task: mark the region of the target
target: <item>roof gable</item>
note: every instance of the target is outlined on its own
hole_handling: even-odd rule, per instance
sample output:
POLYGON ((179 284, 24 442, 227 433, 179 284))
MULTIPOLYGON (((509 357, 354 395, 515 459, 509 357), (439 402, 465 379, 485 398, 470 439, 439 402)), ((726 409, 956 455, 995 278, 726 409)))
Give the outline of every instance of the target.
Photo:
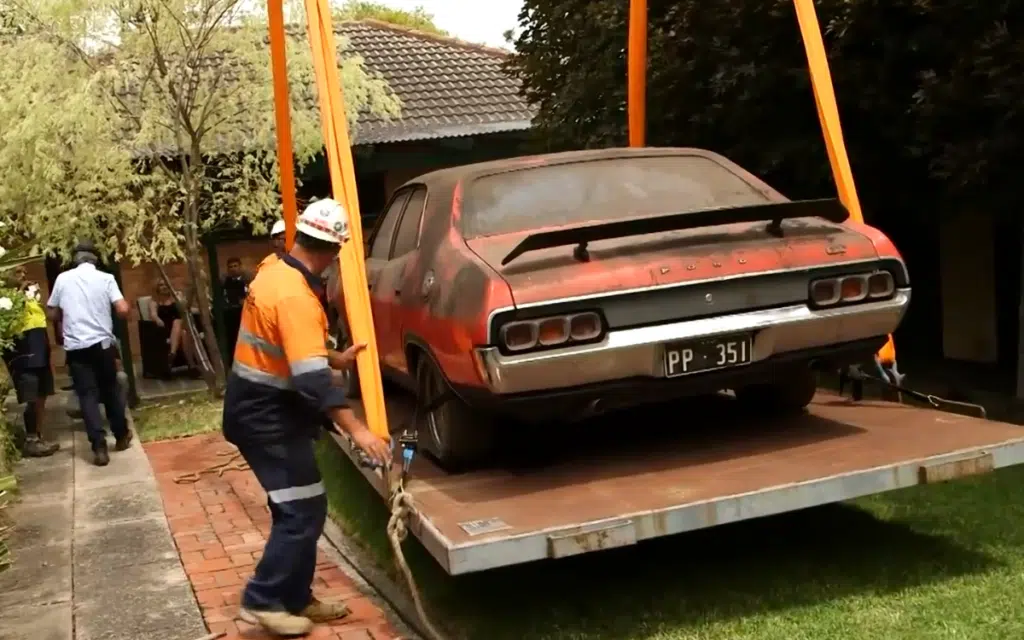
POLYGON ((335 31, 349 40, 347 53, 361 55, 368 70, 380 73, 403 104, 400 117, 389 121, 370 116, 362 116, 353 143, 366 144, 444 138, 528 129, 534 112, 519 94, 519 83, 505 72, 502 66, 508 54, 504 51, 370 20, 337 23, 335 31))

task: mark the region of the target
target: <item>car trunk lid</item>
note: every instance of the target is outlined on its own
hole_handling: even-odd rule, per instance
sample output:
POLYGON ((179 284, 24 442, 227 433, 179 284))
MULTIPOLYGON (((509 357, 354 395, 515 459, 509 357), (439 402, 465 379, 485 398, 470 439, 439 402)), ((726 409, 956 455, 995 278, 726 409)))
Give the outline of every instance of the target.
POLYGON ((531 234, 527 233, 505 234, 467 239, 469 248, 508 282, 516 306, 621 292, 641 288, 835 264, 877 258, 877 252, 869 238, 844 225, 818 218, 807 217, 784 221, 782 237, 770 232, 767 222, 738 222, 587 241, 587 261, 574 256, 578 242, 539 247, 506 260, 531 234))

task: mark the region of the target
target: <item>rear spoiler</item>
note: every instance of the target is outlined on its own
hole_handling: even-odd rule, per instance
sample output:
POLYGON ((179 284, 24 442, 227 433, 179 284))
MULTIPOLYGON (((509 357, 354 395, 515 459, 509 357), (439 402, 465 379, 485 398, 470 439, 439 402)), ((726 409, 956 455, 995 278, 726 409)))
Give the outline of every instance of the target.
POLYGON ((768 221, 768 232, 780 236, 782 220, 807 217, 818 217, 838 224, 848 219, 849 213, 837 199, 816 199, 814 200, 790 201, 739 207, 719 208, 608 222, 533 234, 525 238, 502 259, 500 265, 504 266, 526 253, 543 249, 576 244, 574 257, 581 261, 588 261, 587 246, 589 242, 671 231, 738 223, 768 221))

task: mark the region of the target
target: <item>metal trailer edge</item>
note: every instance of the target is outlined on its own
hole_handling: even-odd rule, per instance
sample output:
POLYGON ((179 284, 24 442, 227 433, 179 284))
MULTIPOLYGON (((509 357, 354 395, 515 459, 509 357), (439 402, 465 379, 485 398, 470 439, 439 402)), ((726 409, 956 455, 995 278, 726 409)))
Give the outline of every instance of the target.
MULTIPOLYGON (((693 501, 683 500, 663 508, 616 514, 610 517, 571 522, 521 533, 501 534, 508 527, 497 517, 495 527, 488 529, 487 521, 478 521, 481 539, 455 542, 432 523, 431 514, 415 503, 410 524, 411 531, 449 575, 459 575, 547 559, 563 558, 589 552, 633 545, 640 541, 874 495, 898 489, 966 477, 1024 463, 1024 430, 1021 436, 971 447, 794 482, 772 485, 750 491, 725 494, 693 501)), ((355 465, 379 495, 387 499, 387 484, 380 471, 371 470, 355 465)), ((355 462, 352 446, 348 439, 332 434, 337 445, 355 462)), ((946 415, 928 409, 913 407, 910 411, 946 415)), ((975 419, 964 418, 968 424, 975 419)), ((934 422, 949 422, 938 418, 934 422)))

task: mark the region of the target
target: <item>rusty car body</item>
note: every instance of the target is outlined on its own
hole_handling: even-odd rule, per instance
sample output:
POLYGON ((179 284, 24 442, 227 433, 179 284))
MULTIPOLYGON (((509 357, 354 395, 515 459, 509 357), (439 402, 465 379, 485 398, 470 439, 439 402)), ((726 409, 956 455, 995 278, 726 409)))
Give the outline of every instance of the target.
POLYGON ((728 159, 706 150, 679 148, 616 148, 515 158, 438 170, 410 181, 397 189, 368 237, 366 266, 380 360, 385 377, 413 389, 422 403, 447 392, 448 399, 426 415, 420 429, 420 445, 450 470, 485 460, 497 430, 508 420, 539 422, 583 419, 598 412, 682 396, 733 390, 739 400, 761 409, 802 410, 814 395, 816 368, 834 369, 869 359, 901 321, 911 298, 906 263, 888 238, 877 229, 848 221, 845 209, 834 200, 791 201, 728 159))

